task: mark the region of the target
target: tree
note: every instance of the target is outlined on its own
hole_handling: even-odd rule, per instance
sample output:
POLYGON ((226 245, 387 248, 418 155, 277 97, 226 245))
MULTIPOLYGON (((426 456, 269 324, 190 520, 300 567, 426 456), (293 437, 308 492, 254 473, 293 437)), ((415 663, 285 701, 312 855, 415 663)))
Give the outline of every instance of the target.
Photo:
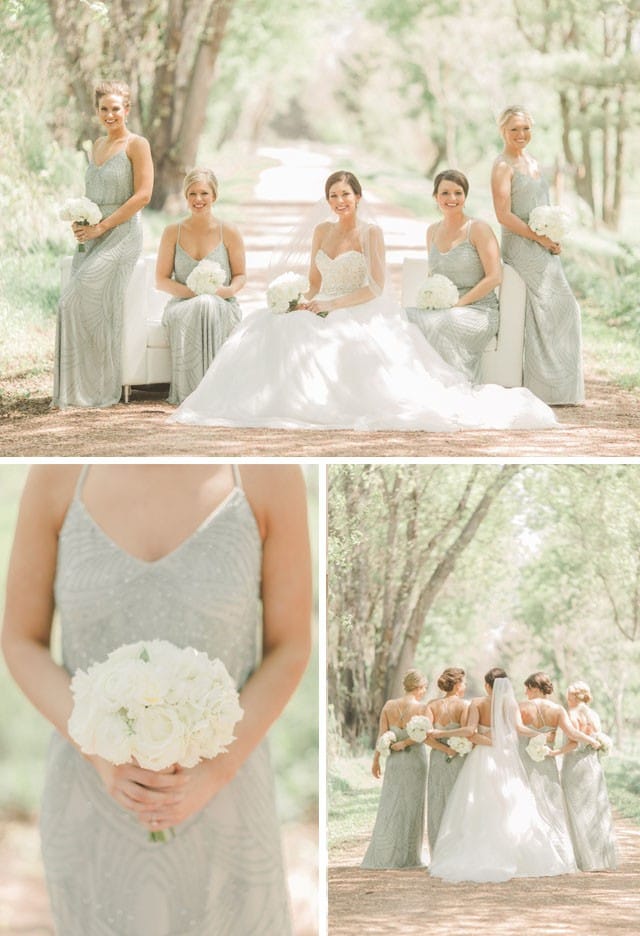
POLYGON ((121 78, 128 82, 139 105, 132 115, 132 126, 149 139, 154 159, 156 175, 151 207, 162 208, 167 196, 179 190, 185 171, 195 163, 199 138, 205 122, 207 104, 215 67, 232 8, 236 0, 150 0, 146 3, 137 3, 132 0, 113 0, 109 4, 84 0, 47 0, 51 19, 67 68, 69 87, 84 116, 78 128, 78 142, 91 134, 90 116, 94 111, 91 88, 97 77, 121 78))
POLYGON ((562 146, 565 160, 573 176, 577 192, 589 207, 594 217, 614 229, 618 226, 626 171, 627 138, 640 102, 637 90, 640 68, 634 46, 640 24, 640 3, 636 0, 623 3, 609 0, 513 0, 517 27, 537 56, 537 67, 545 70, 547 78, 557 90, 562 126, 562 146))
POLYGON ((329 500, 329 559, 328 688, 337 719, 350 742, 375 734, 378 714, 385 700, 400 691, 403 672, 412 665, 419 642, 428 630, 429 614, 439 594, 466 549, 470 546, 502 490, 520 470, 519 466, 485 467, 476 466, 432 467, 415 465, 386 467, 366 465, 331 468, 329 500))

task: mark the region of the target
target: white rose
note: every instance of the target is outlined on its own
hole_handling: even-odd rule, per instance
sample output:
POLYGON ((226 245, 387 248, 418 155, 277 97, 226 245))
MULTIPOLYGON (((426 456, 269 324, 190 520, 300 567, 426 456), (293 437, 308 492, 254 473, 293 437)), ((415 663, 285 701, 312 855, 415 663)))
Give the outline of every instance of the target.
POLYGON ((151 770, 160 770, 179 762, 184 749, 185 735, 184 728, 175 711, 171 707, 160 705, 141 710, 135 720, 132 753, 136 760, 141 766, 151 770))

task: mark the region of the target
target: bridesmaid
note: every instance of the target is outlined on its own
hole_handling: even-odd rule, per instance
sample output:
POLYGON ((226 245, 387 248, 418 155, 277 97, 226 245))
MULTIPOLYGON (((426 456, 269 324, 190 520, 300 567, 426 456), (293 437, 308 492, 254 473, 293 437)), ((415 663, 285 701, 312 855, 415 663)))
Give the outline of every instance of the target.
MULTIPOLYGON (((446 738, 461 733, 457 730, 466 726, 470 702, 463 698, 466 688, 466 676, 464 668, 451 667, 444 670, 437 682, 438 688, 445 693, 444 697, 430 701, 427 706, 426 713, 433 723, 436 732, 427 738, 427 743, 432 749, 430 754, 427 790, 427 817, 428 839, 431 852, 434 849, 447 800, 464 762, 464 758, 447 746, 446 738), (444 741, 436 741, 440 737, 444 741)), ((470 729, 467 734, 471 735, 474 730, 470 729)))
POLYGON ((286 935, 291 932, 280 838, 266 733, 289 699, 304 670, 309 652, 311 585, 305 483, 295 465, 146 464, 41 465, 31 469, 23 494, 8 576, 2 644, 10 672, 30 700, 53 725, 41 815, 42 849, 56 932, 68 936, 137 936, 227 934, 286 935), (220 657, 238 686, 244 714, 228 752, 188 768, 154 772, 129 763, 116 766, 97 756, 84 756, 67 734, 72 701, 69 685, 72 673, 104 658, 119 645, 157 637, 220 657), (61 629, 60 662, 51 655, 51 629, 55 608, 61 629), (176 830, 165 844, 149 842, 149 831, 176 830))
MULTIPOLYGON (((564 792, 570 830, 578 868, 583 871, 615 870, 617 864, 614 834, 606 781, 598 755, 594 748, 570 740, 556 753, 564 755, 561 776, 562 787, 564 792)), ((588 705, 592 700, 590 688, 585 682, 576 682, 568 687, 567 698, 570 719, 575 727, 588 735, 596 735, 602 730, 599 715, 588 705)))
POLYGON ((246 282, 244 243, 235 225, 219 220, 211 212, 218 195, 218 180, 210 169, 195 169, 185 176, 183 190, 190 213, 189 218, 177 224, 171 224, 164 230, 158 253, 156 269, 156 288, 173 295, 165 308, 163 322, 169 333, 172 372, 169 402, 178 405, 197 387, 219 349, 241 319, 241 314, 236 295, 246 282), (219 287, 215 295, 206 294, 197 295, 184 283, 192 271, 203 258, 217 261, 226 273, 226 284, 219 287))
POLYGON ((442 220, 428 227, 426 239, 430 274, 443 274, 458 287, 460 297, 456 306, 445 309, 406 309, 408 318, 419 327, 427 339, 443 358, 473 382, 479 382, 481 357, 489 342, 498 332, 499 310, 495 287, 501 283, 502 275, 499 246, 491 227, 483 221, 469 217, 464 208, 470 185, 465 175, 457 170, 445 170, 437 175, 434 181, 433 196, 442 215, 442 220))
POLYGON ((95 86, 96 113, 105 133, 95 141, 86 175, 86 196, 99 205, 103 219, 96 225, 72 225, 75 237, 85 250, 74 255, 70 281, 62 293, 58 310, 52 407, 104 407, 118 403, 121 395, 121 354, 123 310, 126 287, 142 249, 142 232, 139 212, 150 201, 153 184, 153 167, 149 145, 146 139, 129 131, 126 122, 130 109, 130 92, 127 85, 118 81, 103 81, 95 86))
MULTIPOLYGON (((564 857, 568 864, 574 864, 573 851, 565 814, 564 797, 560 783, 560 778, 555 759, 549 755, 543 761, 534 761, 526 751, 530 738, 520 736, 519 741, 521 758, 540 812, 552 831, 556 850, 564 857)), ((523 723, 537 733, 549 735, 547 742, 553 746, 558 728, 574 740, 590 744, 592 739, 573 725, 563 707, 549 698, 553 692, 553 684, 545 672, 536 672, 527 677, 524 683, 527 701, 519 704, 523 723)))
POLYGON ((527 290, 524 349, 524 385, 547 404, 575 404, 584 401, 580 309, 567 281, 559 257, 561 246, 547 237, 535 233, 527 223, 531 211, 537 206, 549 204, 549 190, 538 163, 526 150, 531 138, 532 118, 523 108, 515 106, 506 109, 499 118, 500 131, 504 141, 504 149, 494 162, 491 179, 494 206, 497 218, 502 226, 502 259, 516 269, 525 282, 527 290))
MULTIPOLYGON (((382 708, 379 725, 379 736, 392 729, 399 741, 393 744, 385 766, 382 789, 373 833, 361 866, 365 868, 399 868, 424 866, 421 855, 424 832, 425 806, 425 791, 427 776, 427 752, 424 744, 410 742, 405 727, 414 715, 425 714, 425 706, 421 703, 427 688, 427 680, 418 670, 410 669, 403 679, 404 695, 399 698, 388 700, 382 708)), ((372 765, 372 773, 378 780, 381 775, 380 754, 376 748, 372 765)))

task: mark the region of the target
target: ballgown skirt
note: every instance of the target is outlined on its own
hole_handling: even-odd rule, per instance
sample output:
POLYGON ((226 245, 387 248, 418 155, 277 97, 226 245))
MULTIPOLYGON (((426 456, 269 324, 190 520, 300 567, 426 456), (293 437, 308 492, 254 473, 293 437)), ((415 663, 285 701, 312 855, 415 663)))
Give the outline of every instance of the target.
POLYGON ((454 431, 467 428, 542 429, 557 425, 553 412, 527 390, 488 385, 473 387, 465 377, 444 361, 398 307, 384 296, 356 306, 334 310, 325 319, 303 309, 279 316, 263 309, 246 317, 226 342, 197 388, 182 404, 170 420, 195 425, 324 429, 454 431))

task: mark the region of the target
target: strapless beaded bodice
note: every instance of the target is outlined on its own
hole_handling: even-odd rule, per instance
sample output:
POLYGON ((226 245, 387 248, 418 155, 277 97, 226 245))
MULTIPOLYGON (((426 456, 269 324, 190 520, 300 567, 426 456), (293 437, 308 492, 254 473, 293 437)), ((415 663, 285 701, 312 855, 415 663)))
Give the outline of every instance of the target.
POLYGON ((320 248, 316 255, 316 264, 321 274, 322 280, 320 293, 321 297, 334 298, 343 296, 363 287, 367 284, 367 267, 364 255, 360 252, 351 250, 341 254, 334 258, 330 257, 320 248))

